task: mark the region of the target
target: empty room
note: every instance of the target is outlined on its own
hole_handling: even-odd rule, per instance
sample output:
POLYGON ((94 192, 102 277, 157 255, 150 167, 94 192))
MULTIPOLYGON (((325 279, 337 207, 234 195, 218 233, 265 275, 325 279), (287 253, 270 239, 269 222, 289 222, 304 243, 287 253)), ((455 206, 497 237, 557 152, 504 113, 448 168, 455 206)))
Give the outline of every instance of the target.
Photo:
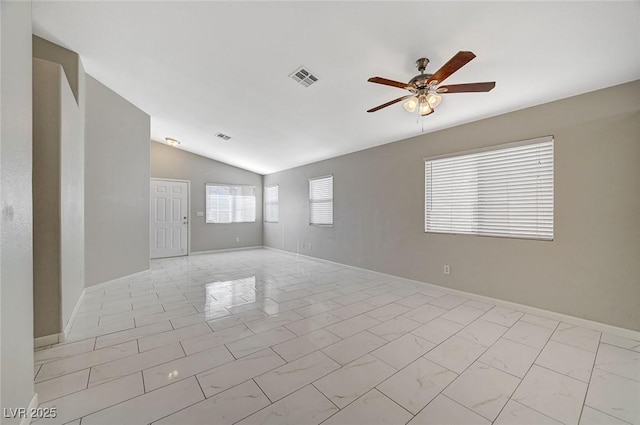
POLYGON ((135 425, 378 425, 640 425, 640 2, 634 1, 56 1, 0 0, 0 185, 2 215, 0 237, 0 424, 135 425))

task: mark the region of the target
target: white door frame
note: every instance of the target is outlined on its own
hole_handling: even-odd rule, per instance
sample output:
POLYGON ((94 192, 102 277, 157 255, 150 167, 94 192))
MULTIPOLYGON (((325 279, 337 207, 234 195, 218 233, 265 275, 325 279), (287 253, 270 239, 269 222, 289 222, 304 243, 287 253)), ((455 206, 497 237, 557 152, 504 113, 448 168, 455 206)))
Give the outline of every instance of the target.
MULTIPOLYGON (((153 178, 153 177, 149 179, 155 181, 180 182, 187 183, 187 195, 188 199, 187 206, 188 227, 187 236, 187 256, 191 256, 191 191, 190 180, 177 179, 163 178, 153 178)), ((149 227, 151 228, 151 223, 149 223, 149 227)), ((149 214, 149 218, 152 216, 149 214)))

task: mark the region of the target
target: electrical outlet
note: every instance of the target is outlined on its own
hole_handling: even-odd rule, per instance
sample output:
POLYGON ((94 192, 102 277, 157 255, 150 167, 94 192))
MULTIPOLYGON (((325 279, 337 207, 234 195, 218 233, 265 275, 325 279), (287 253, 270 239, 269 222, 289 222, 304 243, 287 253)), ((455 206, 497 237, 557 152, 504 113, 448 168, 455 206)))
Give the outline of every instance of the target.
POLYGON ((238 237, 236 237, 236 242, 240 242, 240 238, 238 237))
POLYGON ((306 245, 304 241, 302 244, 302 248, 304 249, 306 245))
POLYGON ((312 243, 310 243, 308 244, 309 250, 312 250, 312 243))
POLYGON ((450 265, 445 264, 443 268, 443 272, 445 275, 449 275, 450 273, 450 265))
POLYGON ((204 216, 204 212, 200 211, 198 211, 197 213, 196 211, 196 216, 198 217, 202 217, 204 216))

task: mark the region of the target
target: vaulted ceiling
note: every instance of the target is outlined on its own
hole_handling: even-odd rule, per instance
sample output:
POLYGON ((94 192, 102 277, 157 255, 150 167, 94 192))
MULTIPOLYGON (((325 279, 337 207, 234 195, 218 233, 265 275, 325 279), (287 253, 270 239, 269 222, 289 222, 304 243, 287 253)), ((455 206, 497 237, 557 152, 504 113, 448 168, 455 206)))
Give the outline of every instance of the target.
POLYGON ((180 148, 263 174, 292 167, 633 80, 640 79, 640 3, 636 1, 575 2, 398 2, 359 1, 343 2, 217 2, 120 1, 116 2, 62 2, 42 1, 33 3, 34 33, 79 53, 87 72, 152 116, 152 139, 162 141, 168 136, 181 141, 180 148), (403 95, 403 90, 366 82, 371 75, 406 82, 417 73, 414 63, 420 56, 431 59, 427 71, 434 72, 459 50, 471 50, 478 56, 447 80, 447 84, 496 80, 497 86, 490 93, 448 94, 435 113, 421 120, 405 111, 400 103, 369 115, 365 110, 403 95), (319 77, 319 81, 306 89, 288 76, 302 64, 319 77), (215 137, 218 132, 233 136, 228 142, 215 137))

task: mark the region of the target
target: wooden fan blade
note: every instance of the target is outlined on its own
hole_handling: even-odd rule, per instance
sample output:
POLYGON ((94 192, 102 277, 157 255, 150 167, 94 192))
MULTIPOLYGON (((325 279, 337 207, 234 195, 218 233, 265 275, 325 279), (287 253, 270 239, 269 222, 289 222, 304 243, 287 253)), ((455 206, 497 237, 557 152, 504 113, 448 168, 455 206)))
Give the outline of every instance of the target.
POLYGON ((470 61, 476 57, 475 54, 469 51, 460 51, 454 56, 433 75, 427 80, 427 84, 435 80, 439 83, 443 81, 470 61))
POLYGON ((483 82, 479 83, 473 83, 461 84, 438 86, 438 93, 454 93, 477 92, 487 92, 491 90, 495 87, 496 82, 483 82))
POLYGON ((373 77, 368 79, 369 82, 396 87, 404 89, 407 88, 408 84, 396 81, 383 78, 379 77, 373 77))
POLYGON ((411 94, 409 95, 400 97, 384 104, 378 106, 367 111, 369 113, 374 112, 404 100, 414 96, 415 95, 411 94))

